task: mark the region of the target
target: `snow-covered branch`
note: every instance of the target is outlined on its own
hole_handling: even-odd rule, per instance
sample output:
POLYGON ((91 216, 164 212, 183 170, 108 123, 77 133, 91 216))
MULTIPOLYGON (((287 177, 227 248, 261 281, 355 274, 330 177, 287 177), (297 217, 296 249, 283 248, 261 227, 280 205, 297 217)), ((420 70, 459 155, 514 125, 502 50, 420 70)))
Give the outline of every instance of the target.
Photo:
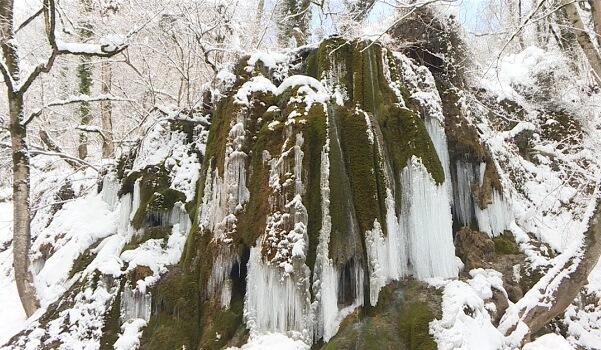
POLYGON ((56 7, 55 0, 44 0, 43 10, 46 21, 46 26, 47 38, 52 50, 45 63, 37 65, 29 75, 24 79, 22 84, 18 86, 13 85, 13 90, 23 93, 27 91, 31 85, 41 73, 48 73, 59 55, 74 55, 85 56, 110 57, 123 51, 127 46, 124 40, 118 39, 114 37, 102 44, 76 43, 66 43, 57 38, 56 31, 56 7))
POLYGON ((64 153, 52 152, 45 151, 43 150, 36 149, 34 150, 30 150, 30 154, 33 155, 43 155, 60 157, 61 158, 79 163, 96 171, 99 172, 99 168, 86 161, 69 155, 64 153))
POLYGON ((49 103, 37 109, 29 115, 27 119, 22 123, 25 125, 29 124, 31 121, 37 117, 45 110, 52 107, 63 106, 73 104, 88 102, 100 102, 104 101, 123 102, 131 102, 131 99, 126 99, 117 97, 110 95, 89 96, 85 95, 80 95, 78 96, 73 96, 69 98, 61 100, 57 100, 49 103))

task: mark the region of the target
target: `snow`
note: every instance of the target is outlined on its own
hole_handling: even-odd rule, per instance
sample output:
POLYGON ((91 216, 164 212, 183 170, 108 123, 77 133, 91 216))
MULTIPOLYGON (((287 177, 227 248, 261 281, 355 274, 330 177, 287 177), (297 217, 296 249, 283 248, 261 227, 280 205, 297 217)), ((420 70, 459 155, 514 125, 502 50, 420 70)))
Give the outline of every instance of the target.
POLYGON ((187 141, 188 136, 185 132, 171 130, 171 121, 167 119, 162 119, 152 125, 143 139, 134 162, 133 171, 139 171, 151 165, 157 165, 164 163, 165 169, 169 172, 170 180, 170 187, 185 194, 187 201, 191 201, 195 195, 196 186, 201 165, 197 155, 193 148, 195 144, 189 144, 187 141))
POLYGON ((438 345, 438 349, 443 350, 459 349, 468 350, 496 350, 504 348, 504 336, 492 323, 491 318, 486 307, 485 300, 492 297, 492 288, 498 289, 503 292, 500 274, 493 270, 486 270, 478 269, 470 272, 472 278, 466 282, 460 281, 449 281, 444 288, 442 306, 442 319, 431 321, 430 326, 430 331, 433 335, 438 345))
POLYGON ((142 328, 146 325, 146 321, 143 319, 135 319, 127 322, 122 325, 122 332, 119 336, 118 340, 115 342, 114 347, 115 350, 125 350, 136 349, 139 345, 140 341, 139 340, 142 334, 142 328))
POLYGON ((67 280, 74 260, 90 246, 99 240, 111 235, 116 231, 117 223, 117 216, 110 209, 109 204, 104 201, 101 194, 92 194, 64 204, 63 208, 55 215, 53 220, 44 232, 37 238, 32 247, 34 252, 33 259, 41 259, 42 246, 50 244, 55 247, 55 251, 48 259, 44 261, 42 269, 34 276, 34 280, 40 301, 42 306, 47 306, 65 292, 70 285, 67 280))
POLYGON ((65 42, 59 39, 56 39, 56 45, 58 50, 61 51, 76 54, 80 53, 94 55, 100 55, 105 54, 108 52, 116 51, 118 49, 125 46, 124 37, 115 35, 103 38, 100 44, 85 43, 65 42))
POLYGON ((5 343, 14 334, 24 326, 26 317, 19 298, 14 279, 14 272, 12 266, 13 259, 11 242, 12 240, 12 202, 0 202, 0 310, 2 310, 2 316, 0 319, 0 345, 5 343))
POLYGON ((238 349, 243 350, 267 350, 271 349, 286 350, 307 350, 311 347, 302 341, 290 338, 280 333, 269 333, 257 336, 251 336, 249 342, 240 348, 235 348, 231 347, 226 350, 234 350, 238 349))
POLYGON ((567 340, 558 334, 550 333, 539 337, 534 340, 534 341, 524 345, 523 350, 547 350, 551 349, 556 350, 574 350, 575 348, 571 346, 567 340))
POLYGON ((235 96, 236 103, 241 104, 248 105, 250 102, 248 98, 252 93, 256 92, 260 92, 276 94, 277 90, 274 84, 268 79, 262 76, 255 76, 248 81, 243 84, 238 90, 235 96))
POLYGON ((122 252, 119 259, 128 265, 125 273, 133 270, 138 266, 144 266, 148 267, 152 270, 153 274, 138 282, 137 287, 141 292, 145 292, 147 287, 155 283, 161 275, 167 272, 167 267, 176 264, 180 260, 191 224, 190 220, 182 203, 178 202, 175 205, 170 214, 166 225, 172 225, 171 234, 168 238, 166 244, 163 239, 151 239, 147 240, 134 249, 122 252))

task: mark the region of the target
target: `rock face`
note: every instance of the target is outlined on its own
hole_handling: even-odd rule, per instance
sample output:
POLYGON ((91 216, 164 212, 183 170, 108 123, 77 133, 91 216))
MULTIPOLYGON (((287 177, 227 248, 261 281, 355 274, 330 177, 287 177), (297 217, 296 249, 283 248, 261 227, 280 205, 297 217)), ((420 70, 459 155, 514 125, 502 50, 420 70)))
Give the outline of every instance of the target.
MULTIPOLYGON (((460 178, 459 189, 450 182, 453 177, 445 132, 443 107, 436 83, 427 69, 377 43, 330 38, 314 48, 303 49, 277 61, 260 55, 244 58, 236 68, 229 90, 215 106, 193 213, 194 223, 182 262, 160 282, 153 293, 153 304, 161 306, 151 317, 141 343, 148 348, 182 347, 191 348, 217 348, 237 342, 246 327, 251 333, 281 332, 308 342, 327 341, 335 335, 343 319, 362 306, 364 311, 377 306, 381 289, 389 283, 412 275, 415 279, 456 277, 459 270, 453 242, 453 211, 468 210, 451 207, 459 201, 482 217, 503 220, 493 212, 483 214, 494 201, 503 202, 499 194, 478 203, 475 188, 484 187, 490 165, 478 165, 472 173, 460 178), (197 296, 184 313, 178 311, 177 300, 190 293, 197 296)), ((486 230, 496 234, 487 220, 486 230)), ((464 224, 478 223, 476 216, 464 224)), ((508 223, 495 221, 499 228, 508 223)))
MULTIPOLYGON (((102 293, 104 299, 95 301, 96 332, 88 337, 105 348, 124 341, 120 335, 132 330, 142 332, 138 346, 145 349, 216 349, 243 343, 249 335, 278 331, 310 344, 333 340, 346 316, 371 315, 363 330, 377 339, 378 322, 393 322, 396 326, 386 328, 389 336, 410 348, 416 344, 434 348, 427 330, 428 322, 438 313, 428 300, 407 300, 391 287, 391 283, 407 290, 428 290, 417 281, 432 277, 457 278, 460 267, 453 242, 453 227, 471 226, 495 237, 509 225, 509 219, 495 167, 474 128, 454 109, 452 96, 441 100, 439 84, 426 67, 377 43, 333 37, 314 47, 301 49, 276 59, 260 54, 241 59, 207 118, 171 118, 155 128, 133 156, 122 161, 115 173, 106 176, 101 195, 120 215, 113 252, 104 254, 105 241, 83 253, 85 271, 72 271, 73 287, 52 306, 37 327, 43 333, 53 325, 54 310, 91 304, 82 291, 102 293), (107 269, 107 256, 114 256, 122 265, 107 269), (153 263, 137 258, 142 250, 153 263), (398 326, 398 309, 407 314, 398 326), (446 129, 457 133, 447 142, 446 129)), ((485 256, 495 245, 467 237, 468 230, 459 232, 462 252, 474 244, 485 256)), ((17 348, 34 331, 32 327, 12 340, 17 348)), ((65 338, 42 335, 42 344, 60 344, 65 338)), ((468 251, 466 264, 479 265, 468 251)), ((70 333, 69 321, 64 321, 64 333, 70 333)), ((345 344, 345 338, 335 338, 336 344, 345 344)), ((346 323, 345 334, 353 334, 346 323)))

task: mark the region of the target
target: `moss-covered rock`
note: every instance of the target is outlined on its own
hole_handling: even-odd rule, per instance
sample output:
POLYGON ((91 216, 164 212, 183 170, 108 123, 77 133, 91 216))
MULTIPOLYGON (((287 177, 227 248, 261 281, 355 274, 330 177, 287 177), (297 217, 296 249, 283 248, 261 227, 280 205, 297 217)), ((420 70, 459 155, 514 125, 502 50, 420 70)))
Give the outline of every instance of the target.
POLYGON ((399 349, 406 350, 423 349, 436 349, 436 344, 429 332, 429 323, 436 318, 441 317, 440 303, 441 299, 440 292, 420 282, 410 280, 402 283, 392 283, 381 290, 377 306, 366 315, 361 312, 356 312, 347 317, 341 324, 337 334, 325 344, 320 344, 313 347, 321 349, 399 349))
POLYGON ((494 244, 495 252, 498 254, 519 254, 520 252, 519 247, 515 240, 514 236, 509 231, 505 231, 504 233, 492 238, 494 244))

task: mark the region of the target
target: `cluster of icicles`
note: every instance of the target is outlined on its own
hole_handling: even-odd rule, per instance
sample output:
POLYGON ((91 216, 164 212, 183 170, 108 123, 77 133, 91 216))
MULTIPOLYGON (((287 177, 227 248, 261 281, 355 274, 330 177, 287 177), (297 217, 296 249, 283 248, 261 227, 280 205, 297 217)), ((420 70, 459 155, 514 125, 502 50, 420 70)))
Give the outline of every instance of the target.
MULTIPOLYGON (((139 178, 134 184, 133 193, 127 193, 119 198, 118 193, 120 185, 114 176, 106 176, 103 181, 102 198, 113 210, 118 210, 119 218, 116 234, 111 237, 111 242, 106 243, 106 259, 95 259, 93 266, 89 266, 88 270, 97 266, 102 270, 102 266, 110 266, 105 260, 115 260, 113 256, 119 256, 125 244, 131 241, 135 235, 143 234, 132 227, 131 221, 138 210, 140 205, 140 182, 139 178)), ((156 274, 140 281, 134 286, 129 281, 125 283, 121 292, 120 317, 122 323, 137 319, 149 320, 151 315, 151 294, 148 287, 158 281, 159 276, 156 274)), ((187 235, 191 226, 189 216, 185 210, 183 203, 177 202, 171 210, 164 212, 156 213, 159 224, 168 227, 172 227, 172 235, 187 235)), ((172 259, 175 263, 181 255, 176 251, 172 259)), ((109 271, 105 273, 119 274, 118 270, 109 271)), ((173 252, 165 252, 165 254, 173 254, 173 252)))
MULTIPOLYGON (((252 334, 271 332, 281 332, 310 343, 319 339, 327 341, 335 335, 342 320, 359 306, 363 305, 365 284, 369 283, 369 301, 372 306, 377 303, 380 289, 390 282, 411 275, 418 279, 456 277, 461 264, 455 256, 452 234, 452 206, 462 225, 469 225, 475 219, 482 231, 495 235, 506 229, 511 219, 509 209, 500 194, 494 192, 492 204, 482 211, 475 203, 471 189, 478 179, 482 183, 484 168, 457 161, 456 170, 452 177, 440 99, 433 83, 427 91, 420 91, 431 95, 425 108, 440 110, 423 118, 444 170, 446 182, 438 186, 419 158, 413 157, 399 175, 388 169, 385 173, 387 189, 385 222, 374 221, 373 229, 365 233, 367 260, 367 266, 356 263, 349 268, 354 286, 341 286, 341 273, 329 256, 331 227, 330 206, 330 149, 334 123, 329 122, 327 139, 322 151, 321 178, 322 220, 311 284, 309 267, 305 263, 307 244, 307 212, 300 198, 304 190, 302 166, 302 135, 285 135, 296 145, 276 159, 265 150, 262 160, 271 165, 270 186, 277 188, 282 185, 280 179, 293 173, 295 198, 282 206, 284 212, 272 213, 268 218, 267 230, 250 250, 244 310, 245 321, 252 334), (285 237, 287 250, 278 251, 278 262, 266 261, 261 252, 262 243, 269 238, 282 216, 292 221, 294 229, 285 237), (395 210, 394 190, 395 175, 400 179, 402 198, 400 213, 395 210), (342 287, 353 292, 352 302, 341 305, 338 300, 342 287)), ((235 230, 237 214, 249 200, 246 169, 248 155, 242 151, 245 134, 245 113, 239 113, 232 124, 225 153, 223 179, 215 170, 207 172, 204 195, 199 214, 200 227, 212 232, 216 241, 229 242, 228 232, 235 230)), ((230 272, 233 266, 240 263, 239 258, 224 248, 214 261, 208 287, 209 296, 219 300, 224 308, 229 307, 231 292, 230 272)), ((434 82, 430 74, 416 68, 416 75, 427 82, 434 82)), ((381 152, 383 146, 371 130, 372 126, 368 121, 368 132, 381 152)), ((269 198, 271 203, 282 198, 269 198)), ((311 85, 321 84, 313 79, 311 85)))

